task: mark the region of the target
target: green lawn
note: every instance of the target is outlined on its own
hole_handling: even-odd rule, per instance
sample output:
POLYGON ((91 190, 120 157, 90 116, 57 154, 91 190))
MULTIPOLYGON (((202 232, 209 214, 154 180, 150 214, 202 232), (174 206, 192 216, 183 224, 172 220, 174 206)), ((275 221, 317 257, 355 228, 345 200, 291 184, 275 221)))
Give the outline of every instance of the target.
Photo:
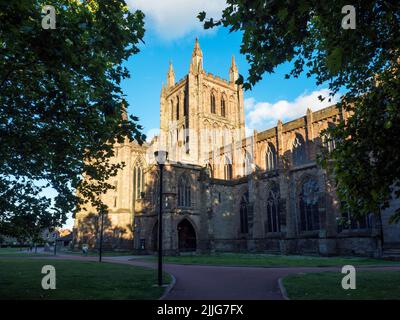
MULTIPOLYGON (((134 253, 130 251, 103 251, 102 254, 104 256, 121 256, 134 255, 134 253)), ((62 251, 62 254, 80 255, 83 256, 97 256, 100 254, 96 251, 90 251, 85 255, 83 254, 81 250, 72 250, 68 251, 62 251)))
POLYGON ((22 248, 10 247, 8 248, 0 248, 0 258, 8 257, 12 257, 31 256, 44 256, 47 254, 41 254, 39 253, 35 254, 34 252, 34 248, 32 252, 27 252, 28 248, 22 248))
POLYGON ((26 248, 7 247, 3 248, 0 248, 0 255, 5 255, 9 254, 22 253, 22 250, 26 250, 26 248))
MULTIPOLYGON (((282 267, 280 266, 295 267, 301 267, 339 266, 349 264, 357 266, 364 265, 386 265, 399 264, 399 262, 359 257, 330 257, 304 256, 292 255, 288 256, 282 255, 254 254, 222 253, 218 254, 208 255, 194 255, 168 256, 164 257, 164 261, 168 263, 185 264, 225 265, 244 266, 282 267)), ((156 259, 153 255, 148 259, 156 259)))
POLYGON ((303 300, 307 299, 316 300, 327 299, 333 300, 374 299, 380 300, 387 299, 400 299, 400 271, 357 271, 356 276, 356 289, 352 290, 346 290, 342 289, 341 282, 345 275, 337 272, 329 272, 313 273, 287 276, 282 280, 287 292, 289 299, 298 299, 303 300))
MULTIPOLYGON (((80 299, 158 299, 163 293, 165 288, 160 288, 156 286, 156 271, 150 269, 133 266, 108 263, 54 260, 48 259, 25 259, 21 258, 15 259, 0 258, 0 299, 80 299), (56 270, 56 290, 43 290, 41 286, 42 277, 41 270, 44 265, 53 265, 56 270)), ((165 274, 165 283, 169 283, 170 279, 169 275, 165 274)))
MULTIPOLYGON (((32 256, 49 256, 53 255, 53 249, 47 253, 40 252, 35 254, 33 248, 32 252, 27 252, 28 248, 17 248, 0 248, 0 257, 8 256, 9 257, 32 256)), ((58 249, 56 254, 66 254, 86 256, 97 256, 100 254, 95 251, 89 251, 87 255, 83 255, 81 250, 66 251, 58 249)), ((129 251, 105 251, 101 254, 104 256, 120 256, 133 255, 133 253, 129 251)))

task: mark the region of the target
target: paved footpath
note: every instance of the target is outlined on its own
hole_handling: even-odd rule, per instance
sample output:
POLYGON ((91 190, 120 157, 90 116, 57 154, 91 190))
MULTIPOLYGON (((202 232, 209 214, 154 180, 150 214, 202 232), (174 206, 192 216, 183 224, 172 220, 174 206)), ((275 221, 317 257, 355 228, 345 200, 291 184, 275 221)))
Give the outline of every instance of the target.
MULTIPOLYGON (((216 299, 227 300, 280 300, 284 299, 278 283, 279 278, 292 274, 301 273, 329 271, 342 272, 340 267, 257 267, 208 266, 202 265, 190 265, 164 264, 164 270, 174 276, 176 280, 175 286, 171 289, 164 299, 169 300, 180 300, 184 299, 193 300, 212 300, 216 299)), ((153 268, 157 268, 156 262, 142 260, 139 256, 119 256, 117 257, 104 257, 102 261, 113 263, 125 264, 153 268)), ((87 261, 97 261, 99 257, 89 257, 70 255, 58 255, 57 257, 49 256, 53 259, 63 259, 87 261)), ((380 266, 378 267, 360 267, 357 269, 382 271, 387 270, 400 270, 400 266, 390 266, 386 267, 380 266)), ((36 257, 41 260, 44 257, 36 257)))

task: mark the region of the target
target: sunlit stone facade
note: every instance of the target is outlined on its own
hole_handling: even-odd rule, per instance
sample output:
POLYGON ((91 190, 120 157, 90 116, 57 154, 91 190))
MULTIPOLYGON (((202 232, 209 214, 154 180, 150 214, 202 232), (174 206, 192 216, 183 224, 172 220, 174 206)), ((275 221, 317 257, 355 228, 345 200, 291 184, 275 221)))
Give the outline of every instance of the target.
MULTIPOLYGON (((400 230, 398 226, 388 226, 388 218, 396 204, 382 213, 382 220, 372 214, 361 221, 349 220, 346 213, 340 213, 340 203, 335 194, 334 188, 325 171, 316 164, 316 157, 321 148, 334 149, 334 143, 325 144, 320 132, 348 116, 333 106, 314 112, 309 109, 304 117, 286 123, 278 122, 276 126, 245 138, 245 126, 243 92, 241 86, 234 84, 239 75, 237 67, 232 57, 228 80, 206 73, 203 68, 203 54, 196 39, 187 76, 176 83, 172 63, 169 67, 166 84, 162 86, 160 101, 160 135, 154 138, 151 143, 142 145, 126 142, 116 146, 116 155, 114 161, 125 161, 126 167, 111 181, 117 188, 105 194, 104 199, 110 210, 105 218, 105 245, 115 249, 134 249, 140 252, 152 252, 157 250, 157 236, 159 193, 158 168, 155 164, 154 151, 165 148, 169 153, 169 160, 164 167, 163 190, 163 241, 165 250, 169 253, 195 250, 199 252, 220 251, 254 251, 284 253, 309 253, 325 255, 344 254, 381 255, 381 230, 387 246, 400 244, 400 230), (338 221, 348 221, 344 225, 338 221)), ((92 246, 98 245, 98 214, 89 210, 77 213, 75 221, 75 242, 77 246, 87 243, 92 246)))

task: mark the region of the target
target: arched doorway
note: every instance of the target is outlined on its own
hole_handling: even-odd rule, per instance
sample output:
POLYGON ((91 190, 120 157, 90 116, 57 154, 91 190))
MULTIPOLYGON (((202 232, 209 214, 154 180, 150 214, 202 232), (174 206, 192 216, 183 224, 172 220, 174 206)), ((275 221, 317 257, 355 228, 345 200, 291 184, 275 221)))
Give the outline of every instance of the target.
POLYGON ((187 219, 183 219, 178 225, 177 229, 178 231, 178 242, 179 250, 185 252, 191 251, 195 251, 196 249, 196 234, 194 229, 192 225, 187 219))

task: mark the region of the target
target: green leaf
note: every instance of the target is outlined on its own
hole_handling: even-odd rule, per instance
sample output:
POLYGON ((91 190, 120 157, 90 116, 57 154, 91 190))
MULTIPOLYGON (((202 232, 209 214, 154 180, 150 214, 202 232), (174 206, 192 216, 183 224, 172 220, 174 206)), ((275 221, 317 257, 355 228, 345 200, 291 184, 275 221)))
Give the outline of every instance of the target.
POLYGON ((201 12, 197 15, 197 18, 201 21, 199 22, 203 22, 205 20, 206 16, 206 12, 203 11, 201 12))
POLYGON ((336 75, 339 71, 340 70, 342 65, 342 61, 343 49, 340 47, 335 47, 332 52, 328 55, 327 60, 327 66, 329 70, 332 75, 336 75))

